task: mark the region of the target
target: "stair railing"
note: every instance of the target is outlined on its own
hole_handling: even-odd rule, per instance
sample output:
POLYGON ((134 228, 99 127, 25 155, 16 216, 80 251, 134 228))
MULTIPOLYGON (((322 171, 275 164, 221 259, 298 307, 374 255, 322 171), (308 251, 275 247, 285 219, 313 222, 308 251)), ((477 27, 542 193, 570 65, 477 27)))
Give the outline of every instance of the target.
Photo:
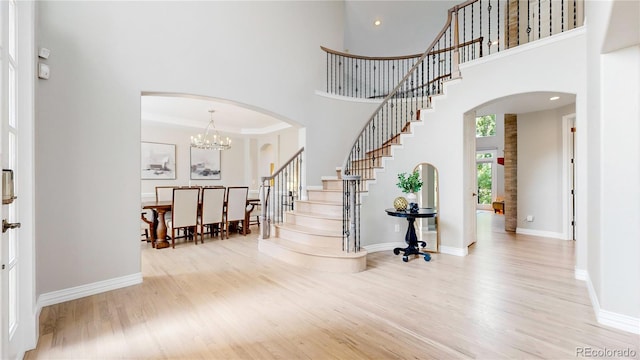
POLYGON ((294 211, 295 201, 301 199, 302 189, 302 168, 304 147, 299 150, 287 161, 271 175, 261 178, 261 184, 259 193, 261 206, 260 237, 267 240, 270 236, 272 226, 284 222, 288 211, 294 211))
MULTIPOLYGON (((443 82, 460 77, 459 64, 489 54, 581 26, 583 22, 583 0, 549 0, 543 5, 542 0, 526 0, 526 5, 520 0, 470 0, 449 9, 446 24, 427 49, 417 60, 413 54, 404 60, 415 62, 392 90, 385 94, 378 94, 380 87, 384 89, 389 85, 381 82, 370 81, 368 77, 358 77, 361 66, 353 55, 332 52, 332 58, 327 57, 327 91, 338 89, 340 95, 349 94, 348 89, 356 89, 357 94, 375 94, 368 97, 385 97, 358 135, 342 166, 343 190, 343 239, 345 250, 359 251, 360 237, 359 195, 366 185, 366 180, 372 178, 374 169, 382 166, 381 157, 390 156, 391 146, 399 142, 400 133, 409 132, 411 121, 420 120, 419 109, 431 106, 431 97, 442 93, 443 82), (329 78, 329 74, 338 74, 340 79, 329 78), (347 73, 347 69, 355 69, 355 74, 347 73), (334 64, 338 64, 339 69, 333 69, 334 64)), ((377 67, 396 70, 395 57, 384 60, 377 59, 377 67), (379 61, 387 61, 387 65, 381 65, 379 61)), ((388 73, 388 78, 398 78, 396 73, 388 73)))
MULTIPOLYGON (((435 84, 436 90, 441 83, 437 76, 426 82, 421 80, 424 72, 429 73, 436 71, 442 76, 449 74, 440 67, 448 68, 452 61, 463 63, 474 59, 582 26, 584 15, 584 0, 469 0, 449 10, 455 15, 454 28, 449 27, 448 32, 437 37, 444 36, 448 39, 431 50, 433 58, 422 66, 422 73, 418 70, 416 87, 428 87, 435 84), (457 46, 460 55, 454 59, 452 48, 457 46), (447 53, 442 56, 434 56, 439 52, 447 53)), ((391 57, 369 56, 356 55, 320 47, 326 54, 326 91, 331 94, 357 98, 382 99, 389 95, 400 81, 421 59, 424 54, 415 54, 391 57)), ((427 94, 427 89, 421 89, 422 93, 427 94)), ((412 91, 418 89, 410 88, 405 90, 412 91)))

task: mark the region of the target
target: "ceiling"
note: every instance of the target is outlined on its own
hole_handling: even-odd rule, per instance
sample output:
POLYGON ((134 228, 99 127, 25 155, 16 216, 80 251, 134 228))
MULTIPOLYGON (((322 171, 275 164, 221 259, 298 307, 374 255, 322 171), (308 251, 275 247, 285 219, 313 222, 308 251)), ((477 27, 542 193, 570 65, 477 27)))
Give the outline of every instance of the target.
POLYGON ((248 106, 234 103, 220 99, 186 95, 156 94, 142 94, 141 99, 141 121, 154 122, 193 128, 204 129, 211 119, 210 109, 214 109, 213 118, 216 129, 222 132, 238 134, 265 134, 291 127, 291 125, 269 114, 252 109, 248 106))
POLYGON ((551 110, 575 103, 575 95, 571 94, 554 92, 538 92, 514 95, 494 100, 484 104, 476 108, 476 116, 486 115, 500 113, 508 113, 519 114, 537 111, 551 110), (556 100, 549 100, 555 96, 560 98, 556 100))

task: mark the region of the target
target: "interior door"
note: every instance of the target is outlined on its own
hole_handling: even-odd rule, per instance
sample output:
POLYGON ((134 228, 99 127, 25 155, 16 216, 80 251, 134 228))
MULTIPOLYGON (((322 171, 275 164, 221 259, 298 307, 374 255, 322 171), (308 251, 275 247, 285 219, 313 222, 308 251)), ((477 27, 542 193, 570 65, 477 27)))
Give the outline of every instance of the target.
POLYGON ((34 9, 33 2, 8 0, 0 2, 0 75, 2 86, 0 90, 0 161, 7 178, 13 177, 13 181, 2 181, 3 185, 2 219, 3 227, 0 242, 0 358, 7 359, 22 358, 26 350, 35 345, 35 303, 33 233, 32 225, 20 228, 20 220, 33 224, 33 132, 34 74, 33 67, 35 55, 33 39, 34 9), (13 198, 9 192, 13 183, 13 193, 17 198, 13 198))
POLYGON ((463 196, 464 218, 464 228, 463 233, 465 250, 470 245, 476 242, 477 235, 476 226, 477 183, 476 162, 476 117, 475 113, 466 113, 464 116, 464 123, 463 128, 464 140, 463 159, 464 163, 463 178, 463 196))

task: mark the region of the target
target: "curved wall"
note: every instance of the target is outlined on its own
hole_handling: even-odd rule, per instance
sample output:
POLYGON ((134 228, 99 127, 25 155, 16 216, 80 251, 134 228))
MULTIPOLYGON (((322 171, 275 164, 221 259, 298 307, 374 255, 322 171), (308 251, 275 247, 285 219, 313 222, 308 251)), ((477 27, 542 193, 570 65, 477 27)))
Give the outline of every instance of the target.
POLYGON ((383 210, 390 207, 399 192, 385 191, 381 189, 395 189, 396 173, 410 171, 417 163, 429 162, 438 168, 440 185, 440 237, 443 251, 460 255, 465 254, 470 234, 475 234, 475 223, 467 210, 474 207, 475 201, 463 179, 468 176, 475 176, 475 168, 463 165, 476 153, 466 155, 464 149, 469 142, 475 143, 475 138, 465 138, 465 114, 483 104, 510 95, 546 91, 554 91, 575 94, 578 127, 585 118, 584 98, 586 93, 584 54, 585 48, 584 30, 578 30, 532 44, 493 55, 490 60, 481 59, 461 66, 462 79, 447 84, 444 95, 434 99, 434 110, 422 111, 423 125, 415 127, 414 135, 403 138, 403 146, 394 150, 394 160, 387 161, 384 172, 378 174, 376 183, 371 185, 369 193, 364 199, 362 209, 362 244, 382 248, 384 243, 402 241, 403 234, 394 232, 394 224, 400 224, 400 230, 407 226, 400 220, 386 216, 383 210), (549 66, 540 59, 554 59, 553 66, 549 66))

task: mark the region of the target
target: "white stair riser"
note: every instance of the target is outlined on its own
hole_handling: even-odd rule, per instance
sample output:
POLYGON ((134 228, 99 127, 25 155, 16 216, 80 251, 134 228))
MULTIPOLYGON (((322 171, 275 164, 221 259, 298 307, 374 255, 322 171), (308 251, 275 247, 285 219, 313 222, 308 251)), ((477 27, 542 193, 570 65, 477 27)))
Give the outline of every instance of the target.
POLYGON ((343 192, 333 191, 319 191, 313 190, 315 191, 308 191, 308 197, 310 201, 322 201, 329 202, 342 203, 343 192))
POLYGON ((316 270, 339 273, 354 273, 362 271, 366 269, 366 255, 358 258, 350 258, 317 256, 301 253, 285 248, 267 240, 259 240, 259 251, 277 259, 295 266, 316 270))
POLYGON ((333 249, 338 250, 342 249, 342 237, 336 237, 326 236, 295 231, 285 228, 276 227, 275 237, 284 239, 306 245, 310 247, 315 247, 333 249))
POLYGON ((343 181, 341 180, 322 180, 323 185, 323 189, 328 190, 342 190, 343 188, 343 181))
POLYGON ((286 222, 291 224, 295 224, 320 230, 335 231, 342 232, 342 219, 328 219, 313 217, 305 216, 294 213, 286 213, 286 222))
POLYGON ((304 201, 297 201, 295 205, 295 209, 301 212, 321 215, 338 216, 342 216, 342 204, 317 203, 304 201))

